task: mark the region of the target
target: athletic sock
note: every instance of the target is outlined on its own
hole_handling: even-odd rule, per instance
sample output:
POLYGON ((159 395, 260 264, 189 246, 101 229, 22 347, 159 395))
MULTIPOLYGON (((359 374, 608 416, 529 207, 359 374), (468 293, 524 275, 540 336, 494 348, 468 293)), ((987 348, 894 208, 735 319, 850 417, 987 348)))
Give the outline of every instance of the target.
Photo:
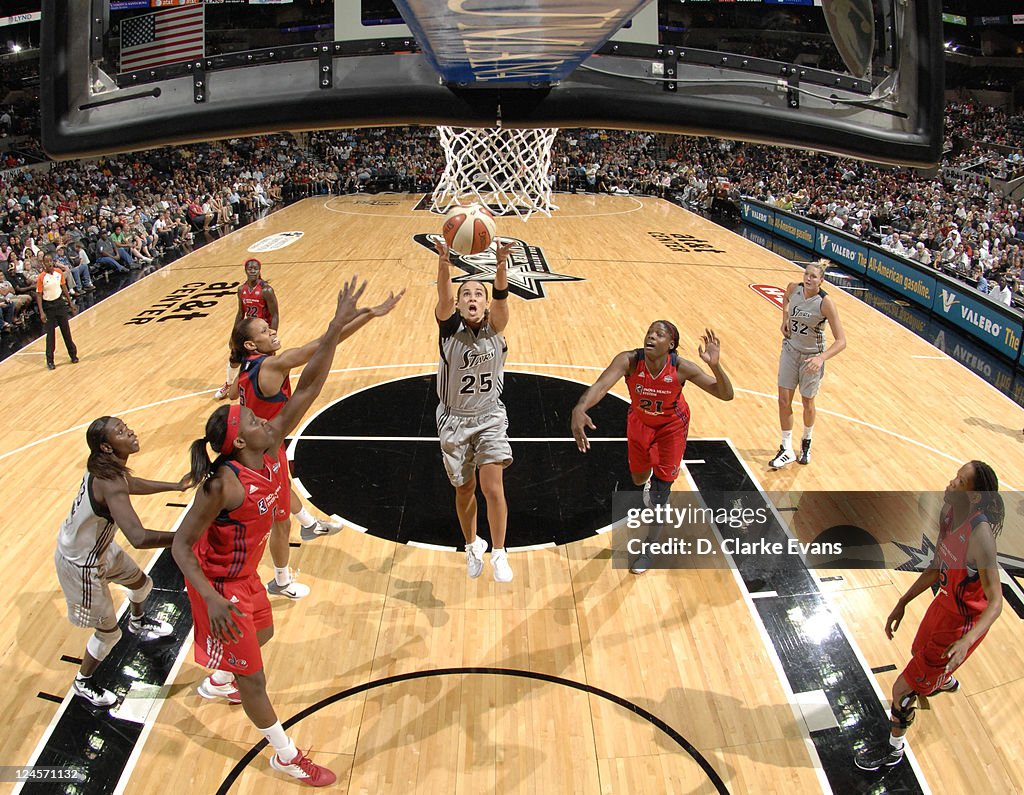
POLYGON ((235 375, 235 371, 230 362, 226 367, 226 383, 233 383, 235 375))
POLYGON ((279 720, 273 725, 264 729, 259 729, 260 732, 274 748, 278 758, 282 762, 286 764, 291 763, 299 753, 297 749, 285 732, 279 720))
POLYGON ((288 566, 281 568, 274 566, 275 579, 276 585, 283 587, 288 585, 291 583, 291 579, 290 571, 288 566))
POLYGON ((813 426, 808 426, 804 428, 803 435, 803 440, 812 440, 813 426))
POLYGON ((308 512, 308 510, 303 507, 294 514, 302 526, 307 528, 316 523, 316 520, 314 516, 308 512))
POLYGON ((211 672, 210 679, 213 685, 219 686, 223 686, 234 682, 235 678, 234 674, 230 672, 218 670, 211 672))
POLYGON ((792 450, 792 430, 788 431, 782 431, 781 445, 787 450, 792 450))
POLYGON ((898 736, 890 735, 889 742, 893 749, 897 752, 902 752, 904 748, 905 740, 905 736, 898 736))

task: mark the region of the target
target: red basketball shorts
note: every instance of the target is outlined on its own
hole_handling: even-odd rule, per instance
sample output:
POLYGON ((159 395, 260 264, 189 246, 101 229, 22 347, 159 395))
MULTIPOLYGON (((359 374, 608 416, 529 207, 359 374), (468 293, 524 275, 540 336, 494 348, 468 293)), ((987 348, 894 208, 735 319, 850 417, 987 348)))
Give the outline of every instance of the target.
POLYGON ((633 410, 627 413, 627 442, 629 470, 634 473, 642 473, 652 469, 655 477, 666 482, 672 482, 677 479, 687 440, 689 419, 688 415, 673 415, 669 421, 659 426, 650 426, 641 421, 633 410))
POLYGON ((242 634, 242 639, 226 642, 212 635, 205 601, 186 580, 186 586, 193 614, 195 659, 197 663, 207 668, 228 671, 243 675, 259 672, 264 667, 256 631, 273 626, 272 611, 266 589, 256 574, 248 578, 223 581, 216 586, 220 593, 239 607, 245 615, 232 614, 233 620, 242 634))
MULTIPOLYGON (((962 615, 945 609, 934 599, 926 612, 912 645, 912 657, 902 673, 903 678, 914 691, 923 695, 933 692, 945 677, 945 671, 948 661, 945 655, 948 648, 968 631, 976 616, 966 618, 962 615)), ((968 649, 966 660, 982 640, 984 636, 968 649)))

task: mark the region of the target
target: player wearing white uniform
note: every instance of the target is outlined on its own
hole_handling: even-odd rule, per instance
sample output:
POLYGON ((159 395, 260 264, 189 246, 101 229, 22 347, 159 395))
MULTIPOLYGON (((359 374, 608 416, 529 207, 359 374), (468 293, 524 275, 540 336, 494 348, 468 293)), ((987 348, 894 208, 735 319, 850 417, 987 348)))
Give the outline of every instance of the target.
POLYGON ((824 374, 824 362, 846 348, 846 338, 834 302, 821 288, 829 260, 819 260, 806 266, 802 282, 788 284, 782 308, 783 317, 781 329, 784 336, 778 371, 778 402, 782 437, 779 450, 769 464, 772 469, 779 469, 795 461, 805 465, 809 463, 812 434, 816 413, 814 401, 824 374), (793 413, 792 399, 799 384, 803 409, 804 432, 799 458, 792 448, 793 413), (824 328, 826 321, 835 339, 826 350, 824 328))
POLYGON ((479 281, 461 283, 453 297, 448 248, 440 239, 435 244, 439 254, 437 283, 438 299, 434 314, 439 326, 440 359, 437 380, 439 403, 437 410, 438 431, 446 473, 456 492, 456 509, 466 544, 467 575, 471 578, 480 577, 488 541, 477 537, 477 473, 486 504, 492 544, 491 560, 495 582, 510 582, 513 577, 505 549, 507 510, 503 482, 503 470, 513 461, 507 434, 508 420, 501 396, 507 347, 502 334, 509 320, 507 264, 513 243, 497 241, 497 264, 493 287, 493 304, 488 299, 487 288, 479 281))
POLYGON ((136 549, 169 547, 175 534, 145 529, 129 500, 129 495, 185 490, 191 482, 189 474, 176 483, 152 481, 135 477, 126 466, 128 457, 139 450, 138 438, 119 418, 101 417, 90 424, 86 436, 90 451, 87 469, 72 507, 59 532, 55 557, 57 575, 66 599, 69 619, 75 626, 94 628, 94 633, 87 643, 81 666, 74 683, 74 692, 98 707, 109 707, 117 701, 115 694, 93 683, 90 678, 121 637, 109 584, 113 582, 129 589, 131 615, 128 630, 145 642, 171 635, 170 624, 144 615, 144 604, 153 586, 152 580, 113 540, 118 526, 136 549))

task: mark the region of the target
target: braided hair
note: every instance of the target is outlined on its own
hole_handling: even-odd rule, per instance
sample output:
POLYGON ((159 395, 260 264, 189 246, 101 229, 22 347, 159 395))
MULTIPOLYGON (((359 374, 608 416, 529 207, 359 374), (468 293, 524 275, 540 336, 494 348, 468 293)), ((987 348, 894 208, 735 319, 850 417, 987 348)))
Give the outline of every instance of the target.
POLYGON ((987 517, 992 530, 993 537, 998 537, 1002 530, 1005 517, 1005 506, 1002 497, 998 492, 998 477, 990 465, 979 460, 971 460, 971 464, 974 472, 973 485, 973 491, 981 495, 979 509, 984 512, 987 517))

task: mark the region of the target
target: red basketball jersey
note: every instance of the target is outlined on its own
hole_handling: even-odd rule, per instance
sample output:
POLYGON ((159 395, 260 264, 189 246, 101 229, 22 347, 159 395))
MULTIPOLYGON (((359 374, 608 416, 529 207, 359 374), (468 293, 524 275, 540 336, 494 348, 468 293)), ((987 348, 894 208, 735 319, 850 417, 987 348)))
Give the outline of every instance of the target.
POLYGON ((952 510, 942 517, 936 555, 939 566, 938 592, 935 599, 944 609, 963 616, 971 621, 984 610, 988 603, 978 571, 969 567, 967 559, 968 546, 973 529, 981 522, 988 522, 987 517, 983 513, 977 512, 968 517, 959 527, 952 528, 952 510))
POLYGON ((263 294, 263 289, 270 286, 260 278, 254 286, 250 287, 249 283, 245 282, 239 289, 239 295, 243 309, 243 318, 262 318, 269 324, 271 320, 270 312, 263 294))
POLYGON ((630 411, 646 425, 659 426, 676 419, 688 420, 689 414, 688 405, 682 393, 682 385, 677 376, 678 356, 671 352, 666 359, 666 364, 659 374, 651 374, 648 370, 645 357, 642 349, 637 349, 634 353, 634 357, 637 361, 634 371, 625 378, 631 401, 630 411))
POLYGON ((245 498, 242 504, 232 511, 222 511, 196 543, 193 549, 207 578, 212 581, 216 579, 241 579, 255 574, 270 534, 275 514, 275 508, 283 493, 283 472, 288 471, 283 445, 276 456, 264 455, 264 468, 259 471, 251 470, 232 460, 225 463, 237 476, 245 492, 245 498))
POLYGON ((239 401, 241 405, 250 408, 257 417, 267 420, 273 419, 280 411, 291 396, 290 378, 286 377, 283 382, 281 388, 276 394, 266 395, 259 389, 259 372, 268 355, 259 355, 246 358, 242 364, 238 379, 239 401))

